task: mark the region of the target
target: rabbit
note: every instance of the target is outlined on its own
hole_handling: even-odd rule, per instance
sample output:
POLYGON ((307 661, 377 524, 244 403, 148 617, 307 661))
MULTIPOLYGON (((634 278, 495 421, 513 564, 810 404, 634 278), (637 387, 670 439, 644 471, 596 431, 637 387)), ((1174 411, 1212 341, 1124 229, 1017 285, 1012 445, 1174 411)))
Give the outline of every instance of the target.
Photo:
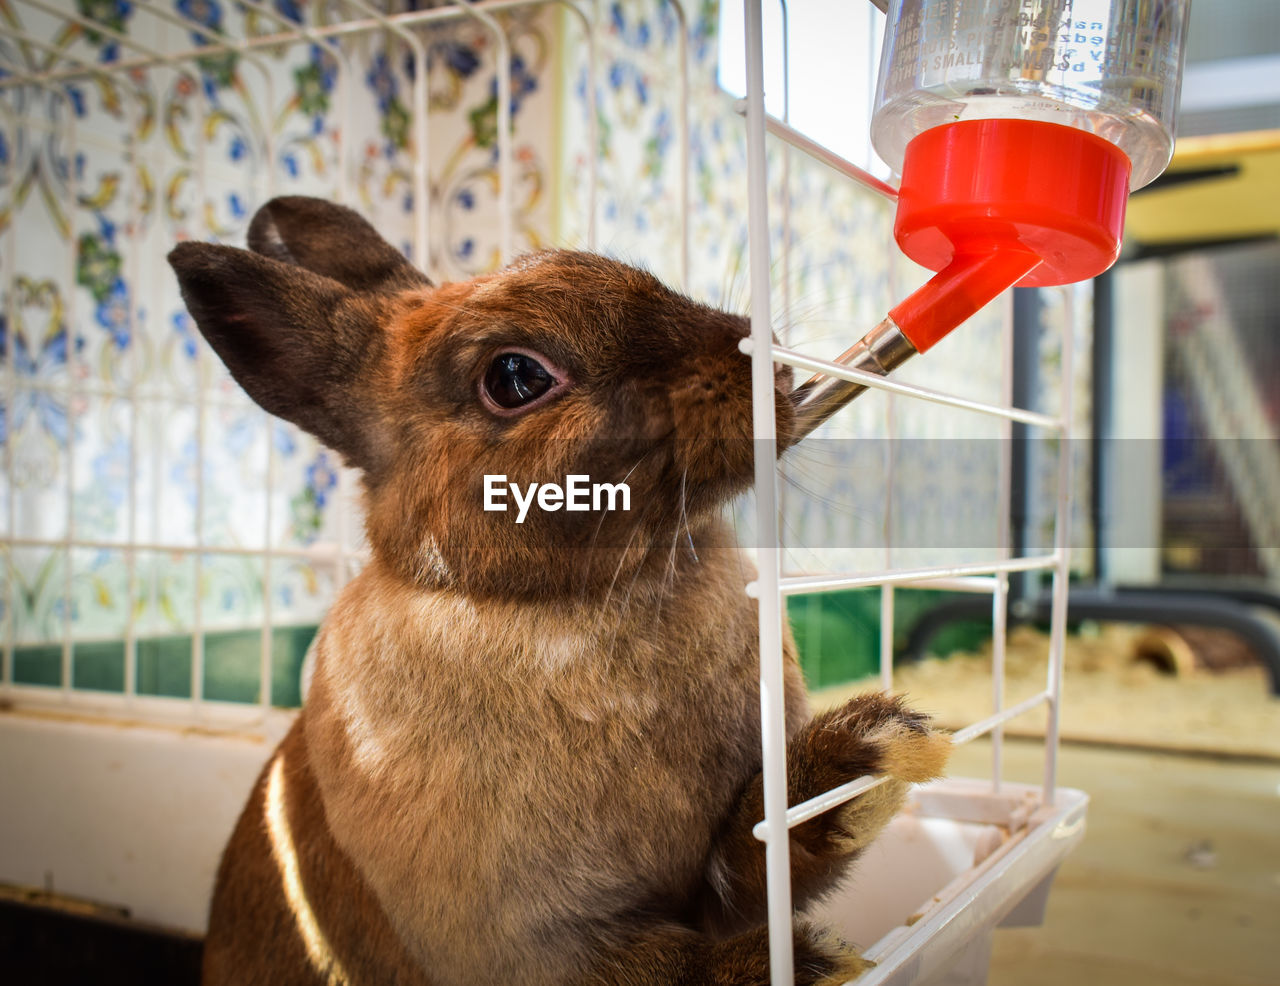
MULTIPOLYGON (((262 772, 221 859, 210 911, 203 970, 206 986, 317 984, 712 984, 741 986, 769 983, 763 846, 751 833, 762 814, 757 608, 743 588, 754 575, 723 518, 725 505, 752 483, 750 362, 738 349, 749 321, 683 298, 640 269, 584 252, 544 250, 466 282, 434 285, 354 211, 318 199, 285 196, 262 205, 248 228, 248 249, 184 241, 168 255, 192 318, 237 381, 261 407, 306 429, 361 472, 369 561, 335 601, 316 638, 314 676, 303 708, 262 772), (630 509, 530 509, 520 525, 511 511, 483 510, 486 476, 504 476, 519 489, 581 475, 630 489, 630 509)), ((790 636, 785 645, 788 795, 792 804, 866 773, 889 777, 871 792, 791 830, 792 891, 797 908, 828 891, 903 802, 908 785, 941 775, 951 742, 899 699, 874 693, 812 718, 790 636)), ((799 918, 794 921, 795 983, 842 983, 868 965, 852 947, 799 918)), ((781 446, 792 421, 790 369, 777 369, 775 398, 781 446)))

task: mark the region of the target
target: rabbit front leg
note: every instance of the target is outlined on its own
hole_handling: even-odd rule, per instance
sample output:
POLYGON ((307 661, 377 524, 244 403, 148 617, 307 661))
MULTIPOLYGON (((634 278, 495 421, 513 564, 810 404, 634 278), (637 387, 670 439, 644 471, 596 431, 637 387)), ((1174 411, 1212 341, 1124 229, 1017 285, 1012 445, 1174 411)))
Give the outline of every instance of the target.
MULTIPOLYGON (((911 784, 941 776, 952 747, 948 734, 932 729, 928 716, 907 708, 900 699, 879 692, 857 696, 841 706, 815 716, 790 739, 787 752, 788 802, 792 806, 863 775, 888 775, 888 780, 857 798, 791 829, 790 851, 793 905, 800 908, 833 887, 851 860, 861 853, 901 807, 911 784)), ((758 772, 746 786, 712 849, 697 913, 703 927, 715 935, 733 935, 764 920, 766 904, 765 847, 751 832, 763 816, 762 776, 758 772)))
MULTIPOLYGON (((636 931, 603 952, 582 986, 764 986, 771 986, 767 928, 761 926, 719 942, 679 924, 661 924, 636 931)), ((871 966, 841 940, 805 921, 793 923, 793 961, 795 986, 836 986, 850 980, 871 966)))

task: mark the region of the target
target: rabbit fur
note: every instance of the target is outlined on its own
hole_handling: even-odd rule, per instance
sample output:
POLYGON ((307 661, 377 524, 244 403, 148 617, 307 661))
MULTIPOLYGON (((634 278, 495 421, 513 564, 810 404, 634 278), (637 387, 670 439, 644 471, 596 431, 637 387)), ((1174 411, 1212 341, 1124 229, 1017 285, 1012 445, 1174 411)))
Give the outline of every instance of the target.
MULTIPOLYGON (((247 250, 188 241, 169 254, 193 319, 238 382, 261 407, 308 430, 361 471, 370 559, 339 595, 317 636, 314 679, 303 710, 265 767, 223 855, 211 907, 203 973, 207 986, 317 984, 712 984, 744 986, 769 983, 763 847, 750 832, 762 815, 757 609, 743 588, 754 575, 723 519, 725 504, 752 483, 750 361, 737 349, 748 321, 679 296, 645 272, 593 254, 547 250, 466 282, 434 285, 354 211, 316 199, 293 197, 271 200, 252 219, 247 250), (481 509, 483 477, 491 473, 525 484, 578 474, 631 487, 630 511, 530 510, 525 522, 481 509)), ((794 803, 866 773, 888 774, 888 783, 791 831, 792 891, 797 908, 828 891, 901 804, 909 784, 940 775, 951 743, 899 700, 875 693, 811 719, 790 637, 785 646, 789 800, 794 803)), ((843 982, 866 966, 851 947, 799 918, 793 925, 797 983, 843 982)), ((777 369, 775 402, 782 445, 792 421, 790 370, 777 369)))

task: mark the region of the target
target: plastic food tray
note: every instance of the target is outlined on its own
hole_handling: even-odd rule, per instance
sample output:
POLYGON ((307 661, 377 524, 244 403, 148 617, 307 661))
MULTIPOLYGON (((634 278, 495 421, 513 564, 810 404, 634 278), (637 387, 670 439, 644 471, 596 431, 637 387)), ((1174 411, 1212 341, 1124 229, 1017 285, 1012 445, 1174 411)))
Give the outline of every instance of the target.
POLYGON ((992 935, 997 926, 1030 926, 1042 923, 1049 890, 1058 865, 1084 835, 1088 797, 1079 790, 1058 788, 1052 805, 1042 804, 1043 788, 1005 783, 994 790, 991 780, 949 779, 918 788, 907 809, 892 821, 835 894, 808 913, 863 949, 865 956, 878 964, 856 980, 857 986, 906 986, 970 986, 986 982, 992 935))

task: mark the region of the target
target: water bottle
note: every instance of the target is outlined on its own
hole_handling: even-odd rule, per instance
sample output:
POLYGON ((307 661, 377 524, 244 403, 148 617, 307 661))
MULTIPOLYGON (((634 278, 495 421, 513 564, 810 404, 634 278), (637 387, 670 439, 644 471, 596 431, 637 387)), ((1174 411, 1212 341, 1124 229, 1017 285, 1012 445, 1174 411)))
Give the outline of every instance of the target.
MULTIPOLYGON (((871 129, 872 142, 882 158, 901 175, 894 233, 904 254, 938 274, 888 312, 888 316, 835 362, 882 375, 928 348, 1010 286, 1049 286, 1085 280, 1106 270, 1119 255, 1128 193, 1157 177, 1171 159, 1190 0, 890 0, 871 129)), ((796 389, 797 431, 805 434, 863 390, 863 385, 819 374, 796 389)))
POLYGON ((1172 154, 1189 0, 892 0, 888 13, 871 132, 876 151, 895 170, 902 171, 907 144, 922 132, 951 123, 974 120, 1030 120, 1062 125, 1103 138, 1123 151, 1131 164, 1129 189, 1144 187, 1166 167, 1172 154))

